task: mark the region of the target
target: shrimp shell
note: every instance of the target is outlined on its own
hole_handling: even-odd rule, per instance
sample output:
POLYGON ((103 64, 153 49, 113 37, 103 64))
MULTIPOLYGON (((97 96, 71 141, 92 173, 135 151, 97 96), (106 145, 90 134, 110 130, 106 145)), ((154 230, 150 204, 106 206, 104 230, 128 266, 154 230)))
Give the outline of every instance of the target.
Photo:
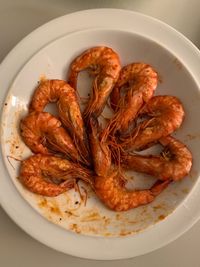
POLYGON ((167 186, 171 181, 167 181, 154 185, 151 189, 145 190, 130 191, 125 188, 125 180, 119 172, 119 170, 116 171, 111 164, 111 154, 107 142, 102 143, 97 139, 99 138, 96 132, 96 123, 93 118, 90 118, 90 127, 93 132, 90 136, 90 142, 92 155, 93 157, 96 175, 94 178, 94 188, 95 192, 105 205, 109 207, 110 209, 118 211, 123 211, 138 207, 138 206, 147 204, 153 201, 157 195, 161 193, 167 186))
POLYGON ((100 142, 99 137, 99 127, 98 120, 94 117, 90 117, 90 119, 88 125, 88 133, 90 144, 91 151, 93 160, 94 167, 96 174, 100 176, 103 175, 107 175, 111 167, 111 154, 108 146, 106 142, 100 142))
POLYGON ((95 47, 89 49, 85 51, 79 56, 71 63, 70 69, 68 77, 68 81, 71 86, 76 89, 77 87, 77 83, 78 73, 86 69, 89 69, 91 74, 93 74, 95 77, 92 88, 92 93, 89 100, 87 105, 83 113, 83 116, 86 122, 90 115, 98 117, 101 113, 114 86, 114 85, 118 78, 121 67, 119 57, 117 53, 110 48, 103 46, 95 47))
POLYGON ((143 94, 144 101, 147 102, 151 97, 157 86, 158 80, 158 75, 156 71, 148 64, 138 62, 136 63, 132 63, 125 66, 121 69, 119 77, 115 86, 112 91, 110 95, 110 103, 113 110, 117 110, 119 107, 119 102, 122 95, 130 88, 133 90, 137 91, 141 91, 143 94))
POLYGON ((81 179, 86 182, 93 186, 92 172, 84 168, 77 164, 68 161, 68 160, 52 156, 38 154, 28 158, 22 162, 20 170, 19 179, 24 186, 29 190, 34 193, 39 194, 45 196, 53 197, 63 193, 68 190, 74 187, 77 179, 81 179), (52 179, 56 180, 58 182, 53 184, 52 179))
POLYGON ((109 123, 105 131, 109 131, 109 134, 114 133, 119 130, 121 134, 127 131, 131 123, 133 122, 142 106, 149 101, 153 94, 157 86, 158 81, 158 77, 157 73, 150 65, 142 63, 132 63, 122 68, 118 79, 111 93, 110 98, 110 102, 111 106, 116 112, 114 116, 109 123))
POLYGON ((79 154, 75 147, 71 138, 64 128, 61 126, 61 122, 54 116, 46 112, 33 112, 28 114, 25 118, 21 120, 20 127, 21 131, 21 135, 25 143, 34 153, 51 154, 51 149, 52 150, 66 154, 69 158, 75 161, 80 160, 79 154), (48 146, 50 150, 47 147, 48 146))
POLYGON ((131 191, 125 188, 123 181, 120 177, 118 173, 114 172, 107 176, 101 176, 96 177, 94 185, 97 196, 101 199, 103 203, 111 209, 117 211, 127 211, 127 210, 151 203, 168 185, 170 182, 169 180, 162 182, 154 184, 150 189, 142 190, 137 190, 131 191))
POLYGON ((168 137, 163 137, 159 140, 160 144, 164 146, 164 150, 160 156, 146 155, 148 156, 141 155, 129 154, 125 154, 121 156, 121 165, 126 169, 132 169, 132 170, 148 174, 162 180, 166 180, 171 179, 176 181, 182 179, 187 175, 188 175, 192 166, 192 155, 188 148, 182 143, 171 136, 166 136, 168 137))
POLYGON ((132 150, 141 150, 147 147, 151 144, 156 142, 162 137, 168 136, 180 127, 184 118, 185 113, 182 105, 179 99, 173 96, 169 96, 165 95, 166 96, 155 96, 149 100, 145 106, 140 111, 139 115, 142 116, 147 115, 150 119, 146 119, 140 123, 138 125, 130 134, 125 137, 121 138, 122 143, 120 145, 123 149, 132 150))
POLYGON ((76 92, 66 81, 60 80, 48 80, 42 81, 36 89, 34 93, 30 104, 29 111, 31 112, 33 111, 42 112, 48 103, 57 102, 57 105, 60 119, 71 135, 77 149, 82 157, 82 160, 85 160, 85 163, 89 164, 89 153, 88 149, 86 133, 84 124, 81 113, 80 108, 77 97, 76 92))

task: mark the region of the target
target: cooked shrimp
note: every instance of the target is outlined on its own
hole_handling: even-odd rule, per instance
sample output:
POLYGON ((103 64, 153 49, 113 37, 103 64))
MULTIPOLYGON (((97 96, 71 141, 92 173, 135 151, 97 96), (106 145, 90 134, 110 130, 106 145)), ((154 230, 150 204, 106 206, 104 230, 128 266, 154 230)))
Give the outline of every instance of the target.
POLYGON ((25 143, 34 153, 51 154, 50 150, 61 152, 67 155, 71 159, 75 161, 80 160, 79 154, 75 147, 71 138, 64 128, 61 126, 61 122, 57 118, 50 114, 46 112, 32 112, 23 119, 20 124, 21 131, 21 135, 25 143))
POLYGON ((158 80, 158 76, 157 72, 149 65, 144 63, 137 62, 139 63, 132 63, 125 66, 121 69, 117 82, 112 91, 110 95, 110 103, 112 108, 116 111, 119 107, 119 103, 120 99, 124 94, 127 90, 132 89, 132 91, 142 91, 144 101, 147 102, 151 97, 157 86, 158 80))
POLYGON ((95 77, 92 88, 92 93, 83 114, 84 118, 87 120, 91 114, 97 117, 100 115, 115 84, 118 78, 121 66, 120 67, 120 62, 118 54, 110 48, 103 46, 99 46, 101 47, 96 47, 88 49, 79 56, 71 63, 70 70, 68 80, 69 84, 74 88, 77 88, 77 81, 78 73, 88 68, 95 77))
POLYGON ((102 143, 98 141, 98 137, 96 134, 96 124, 93 118, 90 118, 90 131, 94 131, 89 135, 91 143, 91 150, 94 162, 95 170, 97 175, 94 178, 94 189, 97 195, 103 202, 107 206, 113 210, 119 211, 123 211, 135 208, 141 205, 147 204, 153 201, 157 195, 161 193, 166 187, 170 181, 166 181, 155 185, 150 189, 146 190, 139 190, 129 191, 125 186, 125 179, 119 174, 118 170, 116 171, 111 165, 111 154, 108 146, 106 143, 102 143))
POLYGON ((142 190, 135 190, 131 191, 126 188, 124 184, 124 180, 121 179, 118 173, 113 172, 109 175, 105 176, 99 176, 95 177, 94 185, 97 196, 101 199, 103 203, 111 209, 117 211, 126 211, 133 208, 150 203, 167 187, 170 182, 169 180, 162 182, 154 184, 150 189, 142 190))
POLYGON ((87 163, 89 160, 89 154, 87 145, 86 134, 84 125, 80 109, 77 98, 76 92, 69 84, 62 80, 46 80, 41 82, 35 91, 33 95, 29 110, 32 111, 36 111, 40 112, 43 111, 46 105, 51 102, 57 102, 58 109, 60 118, 63 123, 71 135, 72 138, 79 153, 87 163))
POLYGON ((82 167, 77 164, 67 161, 69 160, 59 158, 54 156, 50 156, 38 154, 33 156, 32 156, 22 162, 20 170, 19 179, 26 188, 32 192, 45 196, 53 197, 58 195, 74 187, 77 179, 80 179, 88 183, 93 186, 92 172, 82 167))
POLYGON ((145 120, 138 124, 138 126, 134 129, 130 135, 121 139, 122 141, 121 147, 128 150, 140 150, 145 148, 158 140, 162 137, 167 136, 179 128, 183 120, 184 116, 184 110, 182 105, 179 99, 173 96, 155 96, 149 100, 145 106, 141 110, 139 114, 141 116, 146 115, 151 118, 145 120))
POLYGON ((149 174, 159 179, 163 180, 167 180, 169 179, 177 181, 185 177, 190 171, 192 164, 192 155, 188 148, 182 143, 171 136, 162 137, 159 141, 162 146, 164 146, 164 149, 160 156, 156 156, 150 155, 146 156, 140 155, 134 155, 126 154, 121 157, 122 163, 121 161, 122 166, 126 169, 131 169, 140 172, 144 173, 149 174))
POLYGON ((107 175, 107 173, 110 169, 111 165, 111 154, 108 146, 106 142, 100 142, 99 137, 100 132, 99 129, 98 121, 96 118, 92 117, 90 117, 88 125, 88 133, 90 144, 91 151, 94 165, 94 167, 96 174, 100 176, 103 175, 107 175))
POLYGON ((42 80, 34 92, 30 103, 29 110, 30 112, 35 111, 36 111, 40 112, 44 110, 45 106, 49 103, 51 103, 56 102, 60 100, 61 96, 71 94, 72 90, 70 86, 65 81, 61 80, 42 80))
POLYGON ((149 65, 142 63, 133 63, 126 66, 121 69, 119 77, 111 93, 110 98, 110 102, 111 106, 116 112, 113 118, 109 122, 106 127, 103 133, 104 139, 111 135, 115 135, 117 131, 122 135, 126 133, 130 127, 137 115, 142 106, 152 97, 155 90, 157 86, 158 80, 158 75, 156 71, 149 65))
POLYGON ((119 78, 111 93, 110 97, 111 105, 116 112, 114 116, 110 121, 107 126, 105 130, 107 133, 107 135, 119 131, 123 133, 127 131, 132 121, 133 122, 142 106, 149 101, 153 94, 157 86, 158 80, 158 76, 155 70, 149 65, 142 63, 132 63, 122 68, 120 73, 119 78))

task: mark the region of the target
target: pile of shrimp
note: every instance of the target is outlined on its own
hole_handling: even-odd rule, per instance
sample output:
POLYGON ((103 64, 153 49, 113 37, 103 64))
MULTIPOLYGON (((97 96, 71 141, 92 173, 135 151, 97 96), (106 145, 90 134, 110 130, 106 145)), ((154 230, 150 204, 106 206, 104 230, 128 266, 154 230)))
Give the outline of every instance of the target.
POLYGON ((88 49, 78 56, 71 62, 66 80, 42 80, 35 90, 30 101, 28 114, 20 121, 20 131, 22 139, 34 154, 28 158, 22 161, 19 176, 21 183, 31 192, 45 196, 54 197, 78 186, 78 181, 81 180, 90 185, 101 201, 109 208, 115 211, 124 211, 150 203, 173 181, 179 181, 189 174, 192 164, 192 155, 188 148, 180 141, 170 135, 182 125, 185 114, 183 106, 179 99, 174 96, 162 95, 154 96, 158 83, 158 74, 152 66, 144 63, 132 63, 126 66, 121 66, 119 55, 111 48, 103 46, 88 49), (129 190, 126 186, 127 181, 125 174, 126 169, 144 173, 154 177, 158 180, 149 188, 142 190, 129 190), (81 99, 78 93, 78 74, 85 69, 94 77, 90 95, 83 111, 81 112, 81 99), (139 152, 159 143, 164 148, 159 155, 141 155, 139 152), (106 104, 113 111, 113 115, 104 126, 99 121, 106 104), (45 111, 46 104, 54 102, 57 104, 58 115, 57 117, 45 111))

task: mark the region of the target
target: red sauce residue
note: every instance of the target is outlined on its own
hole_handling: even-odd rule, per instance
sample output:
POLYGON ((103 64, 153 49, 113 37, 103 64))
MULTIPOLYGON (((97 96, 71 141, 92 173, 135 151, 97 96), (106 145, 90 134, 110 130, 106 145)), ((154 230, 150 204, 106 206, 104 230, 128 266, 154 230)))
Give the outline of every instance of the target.
POLYGON ((112 236, 112 234, 108 232, 105 232, 107 233, 103 233, 105 234, 103 235, 107 237, 112 236))
POLYGON ((44 208, 48 206, 47 200, 45 198, 41 200, 38 204, 39 207, 44 208))
POLYGON ((163 206, 159 204, 159 205, 153 207, 154 212, 155 211, 161 209, 163 209, 163 206))
POLYGON ((176 58, 173 60, 173 62, 177 67, 180 71, 183 67, 181 62, 176 58))
POLYGON ((102 218, 98 212, 92 212, 82 218, 81 220, 82 222, 97 221, 102 219, 102 218))
POLYGON ((104 219, 103 217, 105 226, 108 226, 111 222, 110 218, 106 218, 104 215, 104 219))
POLYGON ((119 213, 115 215, 116 220, 120 220, 121 218, 121 213, 120 215, 119 213))
POLYGON ((166 215, 159 215, 158 218, 159 222, 161 220, 164 220, 166 217, 166 215))
POLYGON ((144 206, 140 214, 141 216, 145 214, 147 212, 147 208, 145 207, 144 206))
POLYGON ((23 154, 24 146, 21 146, 21 139, 17 136, 15 136, 12 140, 8 140, 10 141, 8 142, 10 146, 10 154, 12 155, 16 155, 17 152, 18 155, 22 155, 23 154))
POLYGON ((187 134, 185 140, 184 138, 184 142, 190 141, 195 139, 200 138, 200 134, 187 134))
POLYGON ((121 236, 126 236, 132 234, 132 232, 131 231, 121 230, 119 234, 121 236))
POLYGON ((67 211, 66 209, 65 214, 69 215, 67 216, 70 217, 78 217, 80 216, 76 214, 71 211, 67 211))
POLYGON ((184 188, 183 190, 182 188, 182 192, 185 194, 188 194, 189 193, 189 189, 188 188, 184 188))
POLYGON ((158 75, 158 79, 159 83, 163 83, 163 78, 159 73, 158 75))
POLYGON ((136 234, 142 231, 144 229, 137 229, 133 231, 131 231, 121 230, 119 234, 119 236, 124 236, 136 234))
POLYGON ((57 203, 55 202, 56 203, 50 202, 48 202, 46 198, 43 198, 38 204, 39 207, 45 209, 46 209, 50 212, 55 214, 61 217, 62 217, 62 213, 57 203))
POLYGON ((74 231, 75 232, 78 234, 82 233, 81 232, 81 231, 78 226, 78 225, 74 223, 75 224, 72 224, 69 226, 70 230, 74 231))
POLYGON ((46 75, 45 74, 41 74, 39 78, 39 81, 40 83, 46 81, 47 79, 46 75))
POLYGON ((111 221, 111 219, 106 217, 107 216, 102 216, 97 212, 92 212, 82 218, 81 219, 82 222, 87 222, 98 221, 103 223, 105 227, 106 226, 109 225, 111 221))
POLYGON ((136 220, 128 220, 130 221, 126 221, 130 224, 135 224, 139 222, 136 220))
POLYGON ((56 206, 51 206, 50 209, 50 211, 58 215, 62 215, 61 211, 58 206, 54 205, 56 206))

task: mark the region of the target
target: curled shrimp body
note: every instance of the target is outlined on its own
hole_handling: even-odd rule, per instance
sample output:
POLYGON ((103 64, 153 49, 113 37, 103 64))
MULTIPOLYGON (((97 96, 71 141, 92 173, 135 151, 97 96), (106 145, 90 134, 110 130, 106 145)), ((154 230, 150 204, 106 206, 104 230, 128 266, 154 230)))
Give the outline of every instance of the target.
POLYGON ((93 186, 92 172, 82 167, 77 164, 70 162, 68 160, 60 158, 53 156, 37 154, 37 155, 32 156, 22 162, 20 170, 19 179, 26 188, 35 193, 45 196, 53 197, 58 195, 74 187, 77 179, 81 179, 93 186))
POLYGON ((100 46, 89 49, 84 52, 73 61, 71 65, 68 80, 69 84, 74 88, 77 88, 77 81, 78 73, 86 69, 89 69, 91 74, 95 76, 93 83, 91 96, 85 109, 83 115, 86 120, 92 114, 97 117, 100 115, 104 107, 116 81, 117 81, 121 67, 119 57, 117 53, 110 48, 104 46, 100 46))
POLYGON ((173 96, 155 96, 150 99, 144 107, 140 110, 139 116, 147 115, 150 119, 146 119, 140 123, 136 127, 129 136, 122 138, 122 142, 121 146, 125 149, 132 150, 139 150, 143 149, 147 147, 158 140, 162 137, 167 136, 179 128, 183 120, 184 116, 184 110, 182 105, 179 99, 173 96))
POLYGON ((59 116, 63 124, 64 124, 71 135, 77 149, 80 153, 80 155, 84 155, 83 159, 87 162, 89 161, 89 155, 86 138, 86 134, 82 117, 80 109, 77 98, 76 92, 69 84, 62 80, 46 80, 41 82, 35 91, 32 98, 29 109, 31 113, 31 111, 35 111, 39 112, 43 111, 46 105, 51 102, 57 102, 58 112, 59 112, 59 116))
POLYGON ((61 122, 54 116, 46 112, 33 112, 28 114, 25 118, 21 120, 20 127, 21 131, 21 135, 26 145, 35 153, 47 154, 51 154, 52 149, 54 151, 61 152, 65 154, 74 161, 80 160, 79 154, 75 147, 71 138, 64 128, 61 126, 61 122))
POLYGON ((109 123, 106 130, 107 131, 114 133, 119 130, 121 134, 122 133, 127 131, 132 121, 133 122, 142 106, 149 101, 153 94, 157 86, 158 80, 158 76, 156 71, 149 65, 142 63, 132 63, 122 68, 119 77, 116 84, 113 89, 110 96, 110 100, 111 106, 116 112, 114 116, 109 123))
POLYGON ((131 191, 125 188, 124 182, 116 172, 112 172, 111 174, 106 176, 96 177, 94 185, 96 193, 103 203, 111 209, 117 211, 126 211, 133 208, 150 203, 167 187, 170 182, 169 180, 162 182, 154 184, 150 189, 142 190, 135 190, 131 191))
POLYGON ((72 90, 69 84, 68 85, 65 81, 56 79, 54 80, 42 80, 34 92, 30 103, 29 110, 30 112, 35 111, 36 111, 40 112, 44 110, 45 106, 49 103, 57 102, 59 101, 61 97, 67 96, 72 93, 73 87, 72 90))
MULTIPOLYGON (((89 135, 90 140, 91 150, 93 158, 96 175, 94 178, 94 188, 95 192, 105 205, 111 209, 117 211, 125 211, 143 205, 147 204, 153 201, 157 195, 158 195, 166 188, 170 181, 160 182, 155 184, 152 188, 145 190, 137 190, 129 191, 125 186, 125 179, 119 174, 118 170, 116 171, 111 165, 111 154, 108 146, 106 142, 102 143, 96 140, 97 139, 93 140, 95 135, 91 134, 93 135, 89 135)), ((93 118, 90 118, 90 126, 94 133, 94 128, 96 127, 96 123, 93 120, 93 118)))
POLYGON ((147 155, 149 156, 140 155, 136 155, 126 154, 121 157, 122 163, 121 161, 122 166, 126 169, 130 169, 151 175, 159 179, 164 180, 173 180, 177 181, 185 177, 190 171, 192 164, 192 155, 188 148, 182 143, 171 136, 163 137, 158 141, 164 148, 163 152, 159 156, 147 155))

